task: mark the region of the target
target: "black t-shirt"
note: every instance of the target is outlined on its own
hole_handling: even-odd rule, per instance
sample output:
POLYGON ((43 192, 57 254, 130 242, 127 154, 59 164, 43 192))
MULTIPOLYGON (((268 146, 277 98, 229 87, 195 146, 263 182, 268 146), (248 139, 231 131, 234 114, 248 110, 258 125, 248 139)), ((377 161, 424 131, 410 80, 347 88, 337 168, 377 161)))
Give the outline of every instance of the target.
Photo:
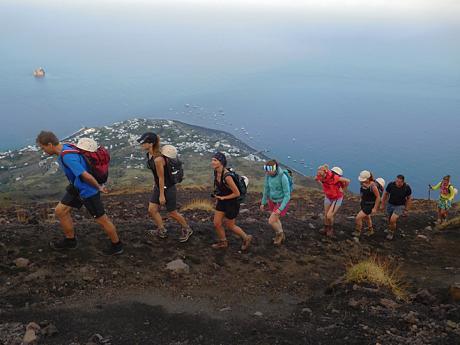
POLYGON ((398 206, 405 205, 408 197, 410 197, 412 193, 412 191, 409 185, 405 183, 401 188, 397 187, 395 182, 390 182, 386 188, 386 192, 390 194, 389 201, 390 204, 398 206))

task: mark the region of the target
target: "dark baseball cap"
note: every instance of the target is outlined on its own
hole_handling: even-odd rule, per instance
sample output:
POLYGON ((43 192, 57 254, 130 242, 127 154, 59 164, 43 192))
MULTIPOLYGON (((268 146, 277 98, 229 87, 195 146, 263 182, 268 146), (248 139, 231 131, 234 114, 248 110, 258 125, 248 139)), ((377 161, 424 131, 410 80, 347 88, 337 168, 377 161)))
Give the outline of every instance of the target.
POLYGON ((149 143, 156 144, 158 140, 158 136, 155 133, 151 132, 146 132, 138 139, 137 140, 140 144, 149 143))

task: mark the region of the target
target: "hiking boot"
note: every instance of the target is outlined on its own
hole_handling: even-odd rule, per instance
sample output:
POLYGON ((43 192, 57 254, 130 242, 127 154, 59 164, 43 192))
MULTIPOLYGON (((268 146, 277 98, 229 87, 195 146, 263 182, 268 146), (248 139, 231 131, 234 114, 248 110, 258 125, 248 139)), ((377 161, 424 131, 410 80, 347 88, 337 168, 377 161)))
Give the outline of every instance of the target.
POLYGON ((243 241, 243 245, 242 243, 241 249, 242 251, 246 251, 249 247, 252 241, 253 237, 252 235, 247 235, 245 239, 243 241))
POLYGON ((183 243, 187 242, 190 237, 193 233, 193 231, 190 227, 186 229, 182 229, 182 233, 180 237, 179 238, 179 242, 183 243))
POLYGON ((329 226, 328 230, 327 228, 326 236, 330 238, 336 238, 335 233, 334 235, 334 230, 332 226, 329 226))
POLYGON ((273 243, 276 246, 280 246, 285 240, 285 234, 283 231, 281 232, 276 233, 273 243))
POLYGON ((324 235, 328 232, 327 231, 328 226, 326 225, 325 224, 323 228, 319 230, 319 233, 324 235))
POLYGON ((50 247, 55 250, 69 250, 76 249, 78 245, 76 238, 71 239, 67 238, 64 238, 64 239, 57 241, 53 241, 49 243, 50 247))
POLYGON ((157 230, 157 236, 163 239, 164 239, 168 237, 168 233, 166 229, 164 228, 162 228, 157 230))
POLYGON ((368 228, 368 229, 366 233, 366 236, 370 237, 370 236, 374 235, 375 232, 373 227, 372 227, 368 228))
POLYGON ((212 248, 215 249, 224 249, 228 247, 228 241, 226 240, 219 240, 219 241, 213 244, 212 243, 212 248))
POLYGON ((157 234, 156 230, 152 229, 148 229, 150 230, 146 230, 146 233, 149 237, 153 238, 157 236, 157 234))
POLYGON ((392 231, 388 231, 388 236, 387 234, 386 239, 390 241, 393 240, 394 236, 394 233, 392 231))
POLYGON ((120 241, 117 243, 111 243, 107 248, 102 251, 102 254, 105 256, 110 256, 119 255, 123 253, 123 246, 121 242, 120 241))
POLYGON ((352 236, 356 238, 359 238, 361 235, 361 231, 355 230, 354 232, 353 230, 352 236))

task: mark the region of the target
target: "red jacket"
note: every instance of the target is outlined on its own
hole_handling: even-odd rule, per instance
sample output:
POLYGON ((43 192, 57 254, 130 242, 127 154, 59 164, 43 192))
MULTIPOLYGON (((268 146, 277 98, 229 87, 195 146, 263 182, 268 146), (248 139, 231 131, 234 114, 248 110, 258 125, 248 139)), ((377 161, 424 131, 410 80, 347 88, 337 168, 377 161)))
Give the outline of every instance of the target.
POLYGON ((322 183, 324 193, 327 198, 331 200, 336 200, 344 197, 343 188, 344 186, 342 182, 340 182, 340 176, 335 174, 329 170, 324 177, 317 175, 315 179, 322 183))

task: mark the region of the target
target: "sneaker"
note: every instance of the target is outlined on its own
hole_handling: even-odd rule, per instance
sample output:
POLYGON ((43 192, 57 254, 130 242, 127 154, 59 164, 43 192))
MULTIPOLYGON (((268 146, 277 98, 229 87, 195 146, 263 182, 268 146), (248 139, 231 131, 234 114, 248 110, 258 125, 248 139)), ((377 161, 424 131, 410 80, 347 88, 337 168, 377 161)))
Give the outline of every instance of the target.
POLYGON ((193 231, 190 227, 186 229, 184 229, 183 228, 182 233, 180 237, 179 238, 179 242, 183 243, 187 242, 190 237, 193 233, 193 231))
POLYGON ((228 247, 228 241, 226 240, 220 240, 216 243, 212 244, 212 248, 215 249, 224 249, 228 247))
POLYGON ((166 229, 164 228, 160 229, 158 229, 157 232, 157 236, 163 239, 167 238, 168 237, 168 233, 166 229))
POLYGON ((58 241, 53 241, 49 243, 50 247, 55 250, 69 250, 76 249, 78 245, 76 238, 72 239, 66 238, 63 239, 58 241))
POLYGON ((388 231, 388 236, 387 234, 386 239, 391 241, 391 239, 392 241, 394 237, 394 233, 390 231, 388 231))
POLYGON ((368 237, 374 235, 375 232, 373 227, 370 228, 369 227, 366 233, 366 237, 367 235, 368 237))
POLYGON ((119 255, 123 253, 123 246, 121 242, 115 243, 117 244, 112 243, 105 249, 101 253, 105 256, 110 256, 119 255))
POLYGON ((150 230, 146 230, 146 233, 149 237, 156 238, 157 234, 157 231, 153 229, 148 229, 150 230))

